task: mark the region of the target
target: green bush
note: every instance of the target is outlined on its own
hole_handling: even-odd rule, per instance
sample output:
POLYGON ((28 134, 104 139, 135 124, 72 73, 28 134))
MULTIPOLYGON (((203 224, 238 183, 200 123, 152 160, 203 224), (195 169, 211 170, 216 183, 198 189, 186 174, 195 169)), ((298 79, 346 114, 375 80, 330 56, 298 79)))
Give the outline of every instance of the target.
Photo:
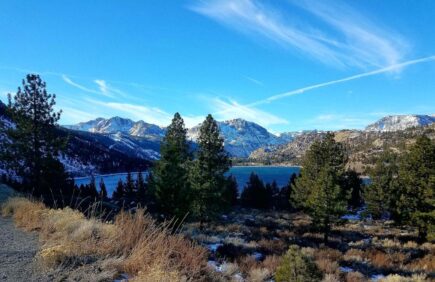
POLYGON ((284 256, 281 263, 277 269, 275 276, 275 280, 278 282, 309 282, 320 281, 323 275, 312 260, 301 252, 298 246, 292 245, 284 256))

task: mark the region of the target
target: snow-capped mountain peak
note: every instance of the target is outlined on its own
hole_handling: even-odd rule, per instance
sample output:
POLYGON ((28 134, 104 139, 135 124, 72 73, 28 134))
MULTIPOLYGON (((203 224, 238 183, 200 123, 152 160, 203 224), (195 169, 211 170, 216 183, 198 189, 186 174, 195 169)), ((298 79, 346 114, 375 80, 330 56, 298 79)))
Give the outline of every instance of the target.
MULTIPOLYGON (((246 157, 255 150, 261 147, 268 147, 278 145, 286 142, 286 141, 269 132, 264 128, 257 124, 240 118, 219 122, 218 123, 221 134, 225 141, 225 148, 233 157, 246 157)), ((196 141, 198 139, 200 124, 188 130, 188 136, 192 141, 196 141)))
POLYGON ((116 116, 108 119, 100 118, 86 122, 79 123, 75 125, 69 125, 65 127, 70 129, 95 133, 106 134, 124 133, 132 136, 143 137, 147 137, 153 139, 159 139, 163 137, 165 130, 157 125, 147 123, 142 120, 135 122, 130 119, 123 118, 116 116))
POLYGON ((366 127, 365 131, 373 131, 388 132, 395 131, 404 130, 408 128, 422 126, 426 126, 431 124, 435 122, 435 115, 391 115, 382 118, 376 122, 366 127))

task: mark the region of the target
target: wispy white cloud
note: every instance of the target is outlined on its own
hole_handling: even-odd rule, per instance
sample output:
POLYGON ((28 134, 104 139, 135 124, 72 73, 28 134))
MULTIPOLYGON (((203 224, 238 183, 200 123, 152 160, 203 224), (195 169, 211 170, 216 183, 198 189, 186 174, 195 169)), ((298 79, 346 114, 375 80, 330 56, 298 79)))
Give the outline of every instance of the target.
POLYGON ((213 114, 218 120, 225 120, 237 118, 242 118, 251 121, 253 121, 265 127, 272 125, 281 124, 287 124, 288 122, 284 119, 259 109, 252 107, 242 105, 237 102, 233 100, 225 101, 219 98, 215 98, 210 101, 210 105, 216 110, 213 114))
POLYGON ((262 37, 286 47, 291 48, 316 60, 327 64, 339 67, 354 66, 365 68, 372 66, 380 67, 395 64, 402 60, 408 49, 408 43, 398 34, 385 28, 381 28, 381 24, 371 20, 342 2, 304 1, 288 1, 293 5, 279 11, 270 5, 254 0, 212 0, 208 1, 199 1, 190 8, 194 11, 210 18, 222 24, 245 34, 256 37, 262 37), (315 21, 309 20, 315 17, 315 21), (301 10, 306 12, 301 14, 301 10))
POLYGON ((101 92, 91 89, 75 82, 67 76, 66 75, 62 75, 62 77, 63 81, 70 85, 79 89, 85 92, 95 94, 101 94, 101 92))
POLYGON ((260 86, 264 86, 264 83, 263 82, 253 78, 249 76, 245 76, 247 75, 243 76, 244 78, 253 83, 260 86))
POLYGON ((115 97, 116 95, 120 95, 124 97, 125 97, 129 96, 124 92, 108 84, 106 80, 97 79, 93 81, 98 85, 98 86, 102 94, 109 97, 115 97))
POLYGON ((265 104, 288 97, 301 94, 316 89, 325 87, 350 81, 381 74, 394 71, 400 69, 413 65, 427 62, 431 61, 435 61, 435 56, 430 56, 428 57, 412 60, 382 68, 372 71, 362 73, 344 78, 316 84, 297 89, 284 93, 271 96, 265 99, 254 102, 246 106, 250 107, 259 106, 257 105, 265 104))
POLYGON ((109 95, 108 87, 105 81, 103 80, 94 80, 94 82, 98 85, 101 92, 106 95, 109 95))
POLYGON ((62 77, 63 81, 70 85, 75 87, 85 92, 89 93, 102 95, 111 98, 116 98, 117 96, 128 97, 128 95, 124 92, 110 85, 106 80, 98 79, 93 80, 94 83, 98 86, 98 90, 96 90, 89 88, 74 81, 69 77, 69 76, 65 75, 60 76, 62 77))

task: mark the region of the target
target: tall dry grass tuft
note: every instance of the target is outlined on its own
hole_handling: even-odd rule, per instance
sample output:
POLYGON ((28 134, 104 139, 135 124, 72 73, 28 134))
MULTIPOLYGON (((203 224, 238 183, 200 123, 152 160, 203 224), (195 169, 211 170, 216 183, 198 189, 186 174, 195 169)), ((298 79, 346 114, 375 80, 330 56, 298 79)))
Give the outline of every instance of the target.
POLYGON ((128 273, 136 273, 140 271, 147 272, 157 269, 162 269, 168 271, 177 271, 181 276, 199 279, 207 268, 207 251, 203 248, 188 240, 178 234, 171 234, 171 223, 165 223, 156 225, 149 216, 140 211, 133 215, 124 213, 120 214, 115 221, 115 226, 132 228, 127 230, 133 235, 129 235, 126 241, 120 245, 124 248, 120 250, 127 256, 123 266, 128 273))
POLYGON ((49 209, 41 203, 22 198, 10 198, 2 207, 2 216, 13 216, 17 226, 25 229, 38 231, 43 244, 38 256, 39 261, 47 267, 53 268, 84 263, 88 258, 99 263, 103 271, 107 273, 127 273, 134 277, 135 281, 166 281, 193 280, 197 281, 206 280, 207 274, 207 250, 177 234, 173 234, 171 222, 158 224, 142 209, 138 209, 135 214, 123 212, 116 216, 114 223, 106 223, 96 218, 87 218, 81 213, 70 208, 58 209, 49 209))
POLYGON ((17 226, 22 228, 28 231, 40 230, 42 228, 43 222, 45 218, 47 210, 42 203, 19 197, 9 198, 9 200, 3 204, 1 209, 3 217, 9 216, 13 216, 15 222, 17 226))

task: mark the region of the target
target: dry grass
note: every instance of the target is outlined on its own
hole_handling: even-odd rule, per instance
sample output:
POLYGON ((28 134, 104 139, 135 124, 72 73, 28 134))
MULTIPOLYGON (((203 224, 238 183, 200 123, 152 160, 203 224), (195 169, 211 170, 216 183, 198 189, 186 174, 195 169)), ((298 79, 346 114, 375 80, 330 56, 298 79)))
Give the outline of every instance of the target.
POLYGON ((428 281, 424 275, 414 275, 411 277, 406 277, 395 274, 391 275, 388 275, 388 276, 384 278, 379 280, 379 282, 423 282, 428 281))
POLYGON ((350 272, 345 275, 345 281, 348 282, 365 282, 366 280, 363 274, 359 272, 350 272))
POLYGON ((255 282, 261 282, 266 281, 271 278, 271 274, 269 270, 265 268, 254 268, 250 270, 248 278, 248 281, 255 282))
POLYGON ((112 273, 128 273, 134 276, 134 281, 186 281, 193 280, 197 281, 206 280, 207 272, 207 251, 180 235, 171 233, 170 223, 158 224, 140 208, 135 214, 122 212, 118 215, 113 223, 106 223, 94 218, 88 219, 81 213, 70 208, 60 209, 48 209, 43 204, 23 198, 10 198, 2 207, 2 216, 12 216, 17 226, 27 230, 35 230, 39 232, 43 245, 37 256, 44 266, 51 268, 76 264, 85 258, 92 258, 91 261, 98 261, 103 270, 110 272, 107 268, 112 268, 112 273))

